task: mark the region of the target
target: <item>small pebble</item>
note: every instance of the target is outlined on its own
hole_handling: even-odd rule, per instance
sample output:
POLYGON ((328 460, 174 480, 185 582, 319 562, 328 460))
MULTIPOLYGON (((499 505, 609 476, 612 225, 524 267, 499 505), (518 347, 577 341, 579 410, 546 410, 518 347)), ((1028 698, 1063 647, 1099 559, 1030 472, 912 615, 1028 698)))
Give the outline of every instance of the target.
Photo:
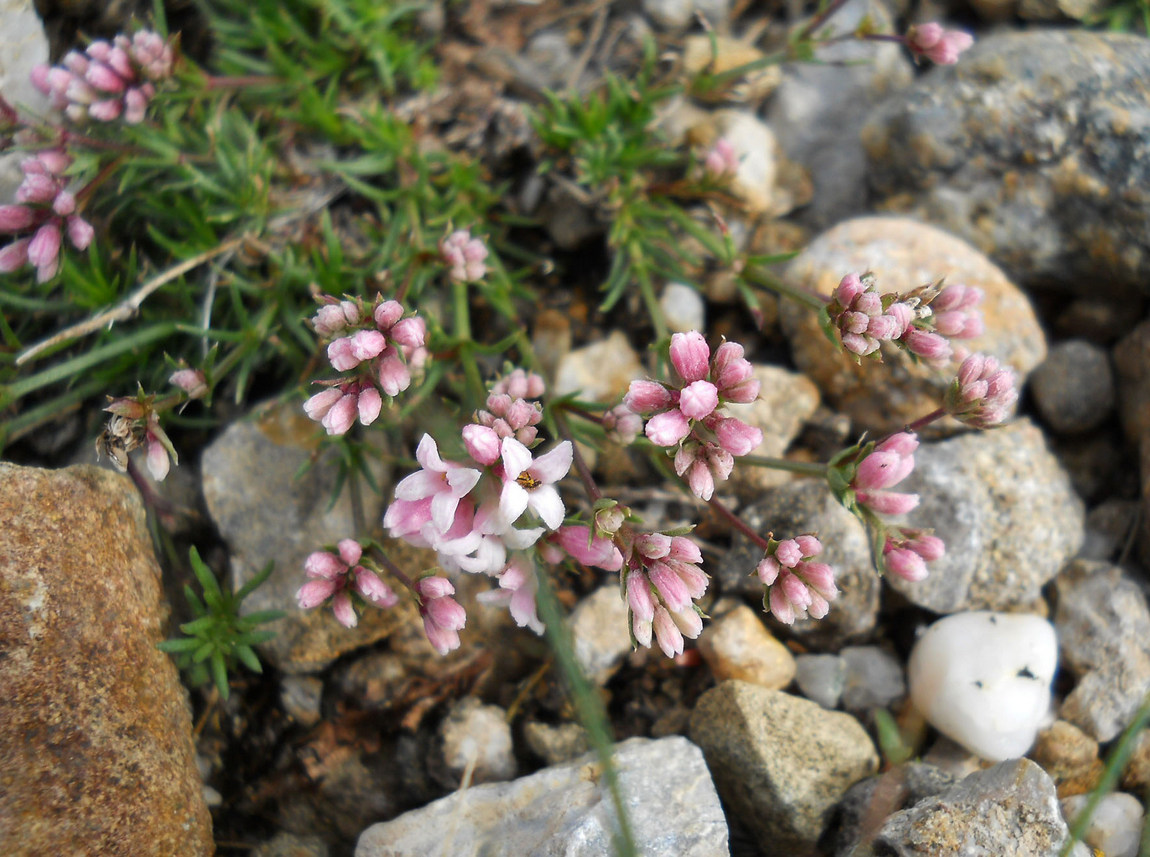
POLYGON ((796 682, 804 696, 816 702, 825 709, 835 709, 838 705, 846 682, 847 666, 845 659, 837 655, 827 654, 803 654, 796 658, 796 682))
POLYGON ((781 689, 789 685, 795 675, 795 658, 783 644, 771 635, 754 610, 744 605, 739 606, 705 626, 698 642, 699 651, 717 680, 737 679, 771 689, 781 689))
POLYGON ((457 780, 461 780, 470 769, 472 784, 502 781, 514 778, 516 774, 516 762, 513 752, 511 731, 504 710, 496 706, 484 704, 474 697, 467 697, 456 704, 442 724, 440 730, 443 746, 443 759, 448 770, 457 780))
POLYGON ((901 663, 894 655, 876 646, 853 646, 842 649, 841 655, 846 665, 846 675, 841 698, 842 707, 858 716, 876 708, 889 708, 906 694, 906 686, 901 663))
POLYGON ((1000 761, 1021 756, 1033 745, 1039 727, 1050 709, 1050 685, 1057 665, 1058 645, 1052 624, 1036 616, 975 611, 948 616, 934 623, 919 637, 911 653, 908 670, 910 689, 914 704, 934 727, 985 760, 1000 761))
POLYGON ((281 680, 280 697, 281 703, 290 717, 302 726, 310 727, 318 723, 321 717, 320 707, 324 687, 322 679, 310 676, 286 676, 281 680))
MULTIPOLYGON (((1083 835, 1083 840, 1086 844, 1102 851, 1106 857, 1136 857, 1139 851, 1143 814, 1143 807, 1138 799, 1126 792, 1115 792, 1105 796, 1098 804, 1083 835)), ((1083 794, 1064 799, 1060 803, 1067 824, 1074 825, 1078 815, 1090 800, 1090 795, 1083 794)))
POLYGON ((660 299, 660 306, 664 314, 667 325, 674 332, 703 331, 705 324, 705 308, 703 299, 697 290, 683 283, 672 282, 665 287, 660 299))
POLYGON ((1030 389, 1035 402, 1047 425, 1054 431, 1061 434, 1078 434, 1096 428, 1110 416, 1115 404, 1115 390, 1114 375, 1107 350, 1084 340, 1071 340, 1052 347, 1043 363, 1036 368, 1030 379, 1030 389))

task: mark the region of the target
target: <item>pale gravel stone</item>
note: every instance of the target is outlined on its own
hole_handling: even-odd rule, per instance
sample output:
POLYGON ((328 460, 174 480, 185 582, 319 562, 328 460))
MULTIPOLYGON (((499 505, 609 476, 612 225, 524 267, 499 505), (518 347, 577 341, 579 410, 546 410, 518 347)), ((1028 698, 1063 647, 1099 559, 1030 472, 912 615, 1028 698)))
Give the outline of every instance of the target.
POLYGON ((518 770, 513 750, 513 742, 506 711, 498 706, 484 704, 475 697, 466 697, 455 704, 440 726, 440 735, 444 765, 449 779, 459 783, 469 771, 470 781, 475 784, 508 780, 513 778, 518 770))
POLYGON ((717 680, 737 679, 771 689, 781 689, 789 685, 795 675, 795 658, 781 642, 770 634, 755 611, 741 604, 724 614, 716 616, 712 622, 705 624, 698 641, 699 651, 717 680))
MULTIPOLYGON (((595 757, 590 754, 573 763, 549 768, 508 783, 480 785, 454 794, 389 821, 371 826, 359 836, 355 857, 423 857, 430 854, 503 854, 527 857, 601 857, 612 852, 613 807, 595 757)), ((728 851, 726 822, 715 789, 699 748, 678 736, 656 740, 634 738, 616 745, 614 759, 640 857, 726 857, 728 851)))
MULTIPOLYGON (((1143 817, 1142 803, 1130 793, 1114 792, 1103 797, 1095 809, 1083 834, 1083 842, 1100 850, 1107 857, 1137 857, 1139 850, 1143 817)), ((1090 799, 1090 795, 1082 794, 1063 799, 1061 807, 1068 824, 1073 825, 1090 799)))
POLYGON ((617 583, 607 583, 580 601, 567 621, 572 634, 575 657, 584 673, 593 684, 604 686, 618 669, 622 661, 632 650, 628 621, 628 607, 622 597, 617 583))

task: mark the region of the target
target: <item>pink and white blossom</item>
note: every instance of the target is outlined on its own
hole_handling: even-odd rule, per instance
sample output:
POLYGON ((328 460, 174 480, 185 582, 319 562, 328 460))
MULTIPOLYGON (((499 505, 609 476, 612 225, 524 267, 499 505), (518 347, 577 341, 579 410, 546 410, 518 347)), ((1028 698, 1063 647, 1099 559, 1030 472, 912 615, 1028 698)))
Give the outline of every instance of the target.
POLYGON ((554 484, 568 474, 573 458, 571 441, 563 441, 547 453, 535 459, 528 448, 513 438, 503 438, 501 449, 503 467, 502 484, 498 506, 498 519, 509 527, 528 509, 538 516, 549 529, 557 529, 562 522, 566 510, 554 484))
POLYGON ((464 282, 473 282, 482 279, 486 273, 485 259, 488 255, 488 249, 481 239, 472 237, 469 230, 457 230, 440 242, 439 247, 442 260, 450 266, 450 275, 453 280, 464 282))
POLYGON ((407 476, 396 485, 395 494, 397 500, 411 502, 431 498, 431 521, 441 532, 445 532, 452 526, 460 500, 471 492, 480 479, 480 471, 452 461, 445 461, 440 457, 436 443, 430 435, 424 434, 417 447, 416 457, 422 469, 407 476))

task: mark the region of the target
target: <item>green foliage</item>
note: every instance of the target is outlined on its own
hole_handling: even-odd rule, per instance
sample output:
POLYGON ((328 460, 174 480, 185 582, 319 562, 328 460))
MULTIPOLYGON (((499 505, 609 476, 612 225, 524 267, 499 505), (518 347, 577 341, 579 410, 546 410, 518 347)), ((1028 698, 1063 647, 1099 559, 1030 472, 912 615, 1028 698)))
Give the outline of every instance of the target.
POLYGON ((1085 21, 1089 26, 1102 28, 1114 32, 1128 32, 1150 35, 1150 0, 1116 0, 1100 11, 1089 17, 1085 21))
POLYGON ((604 312, 615 306, 632 282, 637 282, 661 343, 669 337, 654 292, 653 278, 690 283, 684 265, 701 263, 683 248, 682 232, 687 231, 711 249, 720 249, 721 239, 692 220, 674 194, 688 190, 675 184, 687 162, 682 154, 669 147, 666 140, 653 126, 658 105, 680 90, 676 86, 656 85, 654 45, 648 42, 644 64, 636 78, 628 81, 609 75, 602 90, 588 96, 548 94, 547 103, 533 118, 533 126, 550 153, 540 166, 540 172, 567 171, 575 188, 612 217, 608 240, 614 254, 610 271, 601 288, 606 294, 601 307, 604 312))
POLYGON ((269 630, 256 630, 257 626, 280 619, 285 615, 280 611, 260 611, 240 617, 240 608, 244 599, 267 580, 274 568, 271 562, 235 593, 221 589, 211 570, 201 559, 193 546, 189 555, 193 571, 201 586, 202 598, 187 584, 184 592, 195 619, 179 626, 185 636, 159 643, 158 648, 174 655, 179 668, 187 673, 190 683, 199 686, 212 679, 224 699, 229 697, 228 675, 241 663, 254 672, 262 673, 262 667, 253 647, 274 638, 276 632, 269 630))

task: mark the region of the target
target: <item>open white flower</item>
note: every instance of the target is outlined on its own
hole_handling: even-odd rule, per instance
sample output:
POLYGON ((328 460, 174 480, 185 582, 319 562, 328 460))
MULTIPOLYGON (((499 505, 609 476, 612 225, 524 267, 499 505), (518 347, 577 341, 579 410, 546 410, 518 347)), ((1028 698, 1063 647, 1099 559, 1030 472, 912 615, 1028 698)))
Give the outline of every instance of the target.
POLYGON ((535 513, 549 529, 555 529, 563 522, 565 507, 554 484, 569 472, 574 452, 570 441, 563 441, 549 452, 534 460, 528 448, 514 438, 504 438, 502 442, 503 486, 500 494, 497 518, 501 529, 509 527, 528 509, 535 513))
POLYGON ((452 527, 460 500, 468 494, 480 479, 480 471, 451 461, 442 461, 433 437, 425 433, 417 448, 416 457, 422 469, 404 478, 396 487, 396 500, 416 501, 431 497, 431 521, 441 534, 452 527))

